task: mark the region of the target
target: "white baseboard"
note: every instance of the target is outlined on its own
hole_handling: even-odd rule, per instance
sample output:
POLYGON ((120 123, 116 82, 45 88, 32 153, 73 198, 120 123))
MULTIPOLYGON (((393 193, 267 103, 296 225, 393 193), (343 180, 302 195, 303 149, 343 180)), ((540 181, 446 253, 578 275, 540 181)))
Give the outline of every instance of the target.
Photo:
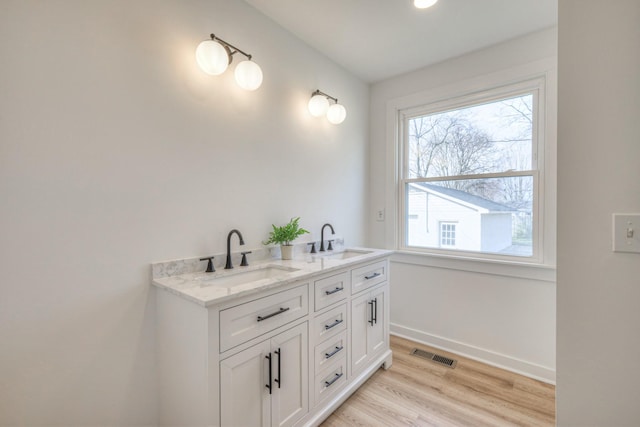
POLYGON ((544 382, 555 385, 556 379, 556 373, 554 369, 546 367, 491 351, 456 341, 430 334, 414 329, 396 324, 390 323, 390 330, 391 334, 457 354, 472 359, 544 382))

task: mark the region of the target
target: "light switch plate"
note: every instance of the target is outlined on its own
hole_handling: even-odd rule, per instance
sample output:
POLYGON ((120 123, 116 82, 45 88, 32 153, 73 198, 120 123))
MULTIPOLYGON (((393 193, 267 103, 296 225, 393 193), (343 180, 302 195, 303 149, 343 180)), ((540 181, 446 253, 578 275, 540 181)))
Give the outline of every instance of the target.
POLYGON ((613 252, 625 252, 640 253, 640 214, 613 214, 613 252))

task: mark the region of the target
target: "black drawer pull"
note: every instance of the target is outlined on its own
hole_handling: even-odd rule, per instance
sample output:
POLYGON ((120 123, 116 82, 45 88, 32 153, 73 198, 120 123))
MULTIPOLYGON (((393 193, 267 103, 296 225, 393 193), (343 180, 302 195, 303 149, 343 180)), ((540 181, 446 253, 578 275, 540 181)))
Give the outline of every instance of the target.
POLYGON ((332 357, 339 352, 344 348, 343 346, 337 347, 339 346, 336 346, 334 351, 333 351, 329 353, 325 353, 325 358, 328 359, 332 357))
POLYGON ((340 291, 344 290, 344 287, 337 287, 333 290, 329 291, 325 291, 326 296, 327 295, 331 295, 340 291))
POLYGON ((257 321, 259 322, 270 318, 283 313, 289 310, 290 308, 288 307, 286 308, 280 308, 279 311, 275 312, 265 316, 258 316, 257 321))
POLYGON ((329 381, 325 381, 325 388, 327 388, 334 384, 337 380, 343 376, 343 374, 341 373, 336 373, 333 379, 329 381))
POLYGON ((337 326, 343 322, 343 320, 341 319, 336 319, 333 323, 329 325, 325 325, 325 330, 327 330, 332 329, 332 328, 337 326))
POLYGON ((381 275, 383 273, 377 272, 369 276, 364 276, 364 278, 368 280, 371 279, 372 279, 381 275))

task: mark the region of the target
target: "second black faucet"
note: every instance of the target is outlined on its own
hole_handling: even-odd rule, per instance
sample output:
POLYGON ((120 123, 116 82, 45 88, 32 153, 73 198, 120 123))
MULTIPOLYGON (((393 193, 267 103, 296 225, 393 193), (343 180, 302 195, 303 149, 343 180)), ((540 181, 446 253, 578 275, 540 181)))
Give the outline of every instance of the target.
POLYGON ((230 243, 231 237, 234 233, 238 235, 240 245, 244 245, 244 240, 242 234, 236 229, 232 229, 229 233, 227 237, 227 252, 225 269, 233 269, 233 267, 231 259, 231 252, 230 243))
MULTIPOLYGON (((331 224, 327 223, 322 226, 321 233, 321 243, 319 251, 322 252, 326 251, 325 250, 324 245, 324 228, 328 226, 331 230, 331 234, 335 234, 334 228, 333 228, 331 224)), ((331 240, 330 239, 328 250, 332 250, 331 244, 331 240)))

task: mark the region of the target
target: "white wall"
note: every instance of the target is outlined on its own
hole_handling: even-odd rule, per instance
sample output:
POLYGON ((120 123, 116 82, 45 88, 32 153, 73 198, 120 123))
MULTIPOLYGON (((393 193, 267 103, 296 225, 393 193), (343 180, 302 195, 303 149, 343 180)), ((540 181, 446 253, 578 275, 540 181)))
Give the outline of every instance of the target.
POLYGON ((370 121, 371 146, 370 165, 369 245, 391 248, 395 245, 395 189, 393 165, 393 131, 389 129, 388 110, 398 99, 417 98, 416 93, 455 91, 489 89, 481 85, 502 75, 508 83, 513 69, 530 69, 529 64, 541 62, 553 64, 547 82, 547 149, 544 160, 549 176, 544 184, 545 200, 545 268, 521 268, 400 254, 395 256, 391 266, 393 281, 391 304, 392 331, 438 346, 446 348, 551 381, 555 378, 555 195, 556 84, 555 79, 556 29, 550 29, 372 85, 370 121), (374 213, 379 209, 386 209, 386 222, 376 222, 374 213))
POLYGON ((558 144, 558 335, 557 419, 559 426, 637 426, 640 421, 640 371, 637 366, 640 359, 640 254, 612 253, 612 213, 640 213, 640 48, 640 2, 633 0, 606 2, 579 0, 560 0, 559 5, 559 121, 558 144))
POLYGON ((154 301, 150 284, 150 262, 225 252, 225 236, 232 227, 242 230, 248 247, 259 247, 273 223, 281 223, 293 216, 302 216, 301 224, 319 236, 320 226, 328 220, 349 244, 363 244, 367 172, 368 86, 288 34, 242 1, 230 0, 153 1, 3 0, 0 5, 0 230, 0 425, 154 425, 157 405, 154 345, 154 301), (255 92, 244 92, 235 85, 231 70, 218 77, 205 76, 195 65, 194 48, 212 32, 252 54, 264 71, 264 85, 255 92), (349 111, 346 121, 339 127, 309 116, 305 107, 312 91, 318 88, 340 98, 349 111))

